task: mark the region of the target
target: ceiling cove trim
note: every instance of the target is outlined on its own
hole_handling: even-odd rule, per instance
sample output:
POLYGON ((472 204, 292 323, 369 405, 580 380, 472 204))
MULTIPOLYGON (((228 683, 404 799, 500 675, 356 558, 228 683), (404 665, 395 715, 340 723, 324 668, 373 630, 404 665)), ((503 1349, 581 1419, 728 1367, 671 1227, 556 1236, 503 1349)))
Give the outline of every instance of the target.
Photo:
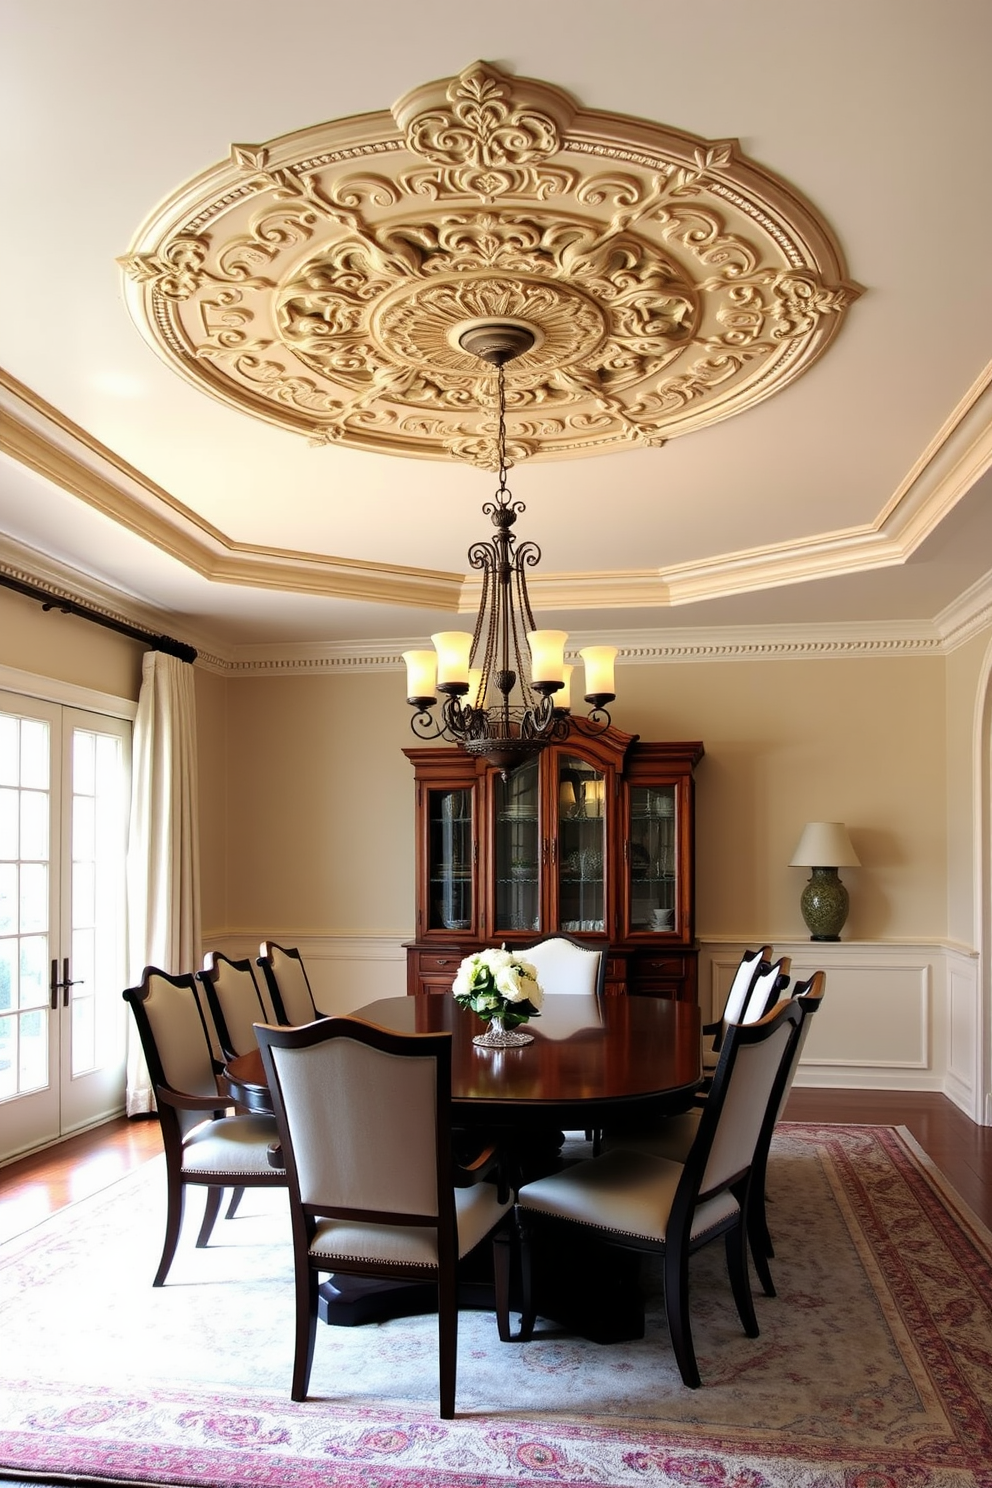
MULTIPOLYGON (((465 613, 478 609, 479 585, 476 577, 237 543, 199 517, 0 368, 0 449, 212 582, 465 613)), ((992 464, 992 362, 981 373, 893 495, 876 524, 661 569, 607 573, 534 575, 529 584, 538 608, 611 608, 630 605, 672 607, 708 598, 753 592, 819 577, 847 575, 905 562, 992 464)))
MULTIPOLYGON (((699 661, 829 659, 852 657, 946 655, 992 624, 992 578, 990 574, 942 613, 935 622, 895 622, 688 628, 572 635, 568 655, 574 661, 581 646, 601 642, 618 645, 620 664, 645 665, 699 661)), ((227 677, 403 671, 402 651, 422 642, 422 637, 339 643, 261 644, 253 647, 224 645, 216 636, 191 626, 173 611, 158 610, 7 537, 0 537, 0 571, 83 602, 111 618, 155 630, 167 626, 198 651, 196 666, 227 677)))

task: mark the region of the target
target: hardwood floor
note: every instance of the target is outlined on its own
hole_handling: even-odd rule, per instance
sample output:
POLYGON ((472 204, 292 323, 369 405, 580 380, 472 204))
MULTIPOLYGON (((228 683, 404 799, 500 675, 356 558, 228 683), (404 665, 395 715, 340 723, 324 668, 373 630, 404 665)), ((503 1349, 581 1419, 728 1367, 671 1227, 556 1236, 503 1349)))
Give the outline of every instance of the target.
POLYGON ((134 1167, 162 1153, 161 1132, 156 1118, 129 1119, 121 1117, 0 1168, 0 1242, 27 1230, 58 1209, 104 1187, 134 1167))
MULTIPOLYGON (((906 1126, 969 1207, 992 1229, 992 1128, 976 1126, 946 1098, 938 1094, 835 1090, 793 1089, 786 1112, 786 1120, 906 1126)), ((0 1242, 31 1227, 56 1210, 105 1186, 162 1151, 157 1120, 120 1118, 0 1169, 0 1242)))

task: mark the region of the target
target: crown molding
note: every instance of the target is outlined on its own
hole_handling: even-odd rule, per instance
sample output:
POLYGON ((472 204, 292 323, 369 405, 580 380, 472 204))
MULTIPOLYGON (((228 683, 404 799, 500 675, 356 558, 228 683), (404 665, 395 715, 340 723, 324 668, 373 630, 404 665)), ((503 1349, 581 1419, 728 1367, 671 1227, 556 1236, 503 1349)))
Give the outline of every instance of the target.
POLYGON ((435 609, 457 610, 463 575, 237 543, 197 515, 0 368, 0 450, 212 582, 435 609))
MULTIPOLYGON (((576 661, 580 647, 595 644, 616 644, 621 665, 647 665, 739 660, 805 660, 862 657, 944 655, 955 649, 992 624, 992 578, 990 574, 944 611, 936 622, 898 622, 712 627, 572 633, 568 647, 569 660, 576 661)), ((166 628, 197 650, 197 667, 231 678, 282 675, 338 675, 384 671, 404 672, 403 651, 424 644, 424 636, 338 643, 276 643, 231 647, 210 633, 191 626, 173 612, 155 608, 9 538, 0 536, 0 571, 27 582, 42 583, 54 593, 82 602, 111 618, 159 632, 166 628)))
MULTIPOLYGON (((237 543, 195 514, 0 368, 0 450, 213 582, 466 613, 477 609, 480 590, 477 576, 415 569, 237 543)), ((528 582, 536 608, 563 608, 668 607, 790 584, 817 577, 846 575, 905 562, 992 463, 992 367, 989 363, 888 502, 877 524, 665 568, 612 573, 534 574, 528 582)))
MULTIPOLYGON (((570 636, 566 656, 576 662, 580 647, 597 643, 618 646, 618 665, 648 665, 746 660, 806 660, 860 657, 941 655, 945 648, 940 637, 931 625, 892 622, 866 627, 854 623, 795 627, 782 625, 757 626, 744 629, 714 628, 576 633, 570 636)), ((423 643, 423 636, 374 642, 338 644, 270 645, 237 648, 226 669, 230 677, 256 677, 261 675, 332 674, 405 670, 401 652, 423 643)))

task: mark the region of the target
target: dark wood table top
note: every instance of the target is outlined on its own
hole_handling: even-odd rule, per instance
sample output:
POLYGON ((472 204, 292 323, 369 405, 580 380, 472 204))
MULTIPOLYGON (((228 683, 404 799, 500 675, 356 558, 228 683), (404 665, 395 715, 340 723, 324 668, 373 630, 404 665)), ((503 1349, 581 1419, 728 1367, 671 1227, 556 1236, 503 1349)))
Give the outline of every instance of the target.
MULTIPOLYGON (((686 1106, 700 1082, 700 1015, 697 1005, 673 1000, 631 996, 602 998, 566 995, 546 996, 541 1016, 526 1025, 535 1042, 520 1048, 496 1051, 477 1048, 471 1038, 485 1028, 481 1020, 442 994, 422 994, 378 1000, 355 1009, 350 1015, 398 1032, 452 1032, 452 1099, 460 1125, 524 1126, 554 1123, 566 1128, 593 1127, 626 1114, 648 1115, 686 1106)), ((253 1110, 272 1109, 258 1050, 230 1062, 225 1071, 233 1099, 253 1110)))

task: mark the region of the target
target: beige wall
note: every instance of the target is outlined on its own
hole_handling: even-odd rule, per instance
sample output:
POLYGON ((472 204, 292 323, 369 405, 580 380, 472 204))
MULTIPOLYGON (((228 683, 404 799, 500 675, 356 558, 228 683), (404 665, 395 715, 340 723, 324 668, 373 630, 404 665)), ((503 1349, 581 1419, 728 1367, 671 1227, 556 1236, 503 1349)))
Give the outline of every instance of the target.
POLYGON ((413 771, 399 751, 411 742, 401 676, 362 674, 339 679, 310 676, 231 680, 227 685, 228 791, 227 925, 212 924, 204 913, 204 930, 310 931, 317 930, 384 931, 405 936, 412 931, 414 911, 413 848, 413 771))
MULTIPOLYGON (((939 657, 674 664, 620 667, 616 722, 646 739, 702 738, 708 751, 697 772, 698 934, 705 938, 804 937, 798 902, 806 874, 787 865, 806 819, 846 820, 864 867, 843 872, 853 903, 844 939, 938 940, 947 934, 945 661, 939 657)), ((217 885, 218 861, 212 860, 203 888, 213 915, 227 899, 226 923, 204 914, 205 930, 413 932, 413 779, 401 749, 412 742, 399 673, 232 679, 227 687, 227 886, 217 885)))
POLYGON ((138 695, 144 646, 94 623, 55 611, 45 612, 37 602, 0 587, 0 663, 31 673, 56 679, 135 701, 138 695))

